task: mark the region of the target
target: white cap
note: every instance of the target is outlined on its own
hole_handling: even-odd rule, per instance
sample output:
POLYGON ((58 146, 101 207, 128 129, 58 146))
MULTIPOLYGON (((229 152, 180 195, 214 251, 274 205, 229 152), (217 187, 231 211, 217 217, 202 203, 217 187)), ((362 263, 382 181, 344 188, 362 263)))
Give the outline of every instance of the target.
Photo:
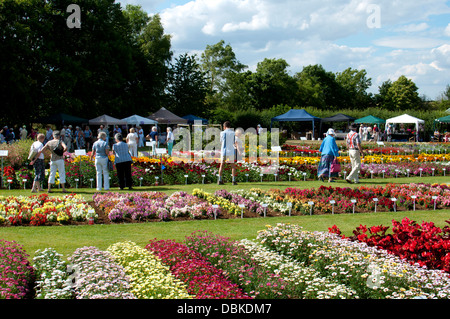
POLYGON ((334 137, 335 133, 334 129, 330 128, 329 130, 328 128, 327 134, 326 132, 327 136, 329 135, 333 135, 334 137))

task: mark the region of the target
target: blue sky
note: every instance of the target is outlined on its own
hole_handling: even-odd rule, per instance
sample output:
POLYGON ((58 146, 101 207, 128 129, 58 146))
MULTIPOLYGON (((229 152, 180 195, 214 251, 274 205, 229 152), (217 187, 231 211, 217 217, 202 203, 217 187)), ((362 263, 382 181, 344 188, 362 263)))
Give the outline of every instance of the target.
POLYGON ((138 4, 149 14, 159 13, 166 33, 172 35, 172 47, 175 57, 186 52, 200 54, 208 44, 214 44, 222 40, 231 45, 238 59, 252 70, 265 58, 283 58, 289 63, 291 75, 301 71, 303 67, 312 64, 322 64, 327 71, 340 72, 349 67, 357 69, 365 69, 372 80, 370 91, 376 93, 380 84, 388 79, 395 81, 399 76, 404 75, 413 80, 419 88, 419 93, 431 99, 438 98, 450 82, 450 1, 440 0, 419 0, 410 2, 405 0, 190 0, 166 1, 152 0, 121 0, 123 6, 127 3, 138 4))

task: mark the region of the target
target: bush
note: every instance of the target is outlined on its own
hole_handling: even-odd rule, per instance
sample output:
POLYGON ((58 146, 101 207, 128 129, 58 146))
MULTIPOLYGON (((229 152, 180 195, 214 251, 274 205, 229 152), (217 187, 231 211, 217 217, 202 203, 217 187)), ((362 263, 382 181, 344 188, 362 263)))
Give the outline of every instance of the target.
POLYGON ((15 142, 11 144, 7 144, 5 143, 0 145, 0 150, 8 150, 8 156, 6 157, 5 164, 10 165, 16 169, 18 169, 29 162, 28 157, 31 146, 34 141, 30 139, 25 140, 20 140, 15 142))

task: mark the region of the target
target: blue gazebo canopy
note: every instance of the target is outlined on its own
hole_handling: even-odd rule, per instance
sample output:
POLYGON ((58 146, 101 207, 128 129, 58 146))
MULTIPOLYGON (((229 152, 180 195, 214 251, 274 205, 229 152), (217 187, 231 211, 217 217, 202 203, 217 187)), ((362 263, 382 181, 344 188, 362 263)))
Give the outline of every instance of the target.
POLYGON ((284 114, 275 117, 271 119, 271 127, 273 122, 306 122, 311 121, 312 123, 312 132, 314 132, 315 126, 315 122, 320 122, 321 125, 322 121, 321 118, 319 118, 308 113, 306 110, 302 109, 292 109, 290 110, 284 114))
POLYGON ((321 119, 308 113, 306 110, 302 109, 292 109, 290 110, 284 114, 275 117, 271 119, 271 122, 279 121, 277 122, 286 121, 294 122, 303 121, 321 121, 321 119))
POLYGON ((181 118, 188 120, 188 124, 194 124, 194 121, 202 121, 202 124, 208 124, 208 120, 191 114, 189 115, 184 116, 181 118))

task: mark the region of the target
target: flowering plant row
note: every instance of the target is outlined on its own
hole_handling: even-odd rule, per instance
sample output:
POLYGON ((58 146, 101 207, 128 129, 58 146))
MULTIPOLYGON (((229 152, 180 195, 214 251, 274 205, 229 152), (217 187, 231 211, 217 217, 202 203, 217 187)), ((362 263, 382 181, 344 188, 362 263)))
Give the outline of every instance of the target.
POLYGON ((34 275, 33 267, 28 260, 29 257, 23 247, 15 242, 8 241, 0 239, 0 299, 21 299, 30 297, 32 290, 32 283, 34 275))
POLYGON ((159 257, 164 264, 170 267, 170 271, 179 279, 186 283, 188 293, 198 299, 250 299, 250 297, 246 294, 234 283, 229 280, 220 270, 216 268, 204 257, 201 254, 190 249, 186 245, 170 240, 159 240, 153 239, 145 248, 159 257))
POLYGON ((256 261, 261 266, 271 270, 275 273, 279 274, 282 279, 287 283, 286 290, 292 290, 288 293, 302 299, 345 299, 356 298, 356 291, 336 282, 329 278, 320 276, 312 266, 306 266, 292 258, 281 254, 268 248, 260 243, 246 239, 238 241, 237 245, 241 246, 252 255, 252 259, 256 261))
POLYGON ((288 188, 281 190, 274 189, 266 191, 256 188, 245 191, 243 190, 233 191, 243 197, 255 201, 269 205, 273 210, 286 214, 290 211, 288 203, 292 204, 292 212, 298 212, 304 214, 310 214, 313 212, 316 214, 339 213, 365 212, 382 211, 392 211, 400 209, 409 210, 416 209, 437 209, 450 207, 450 187, 445 184, 405 184, 401 185, 393 184, 388 184, 384 186, 369 187, 363 186, 356 188, 345 187, 347 188, 321 186, 317 189, 310 189, 288 188), (309 205, 313 203, 312 207, 309 205))
POLYGON ((277 299, 296 298, 297 296, 288 294, 291 290, 286 290, 286 285, 290 283, 282 279, 279 275, 257 263, 249 252, 244 247, 236 245, 234 241, 222 236, 213 234, 206 231, 197 231, 190 236, 186 237, 184 242, 190 249, 199 253, 207 259, 214 266, 222 270, 223 273, 242 288, 245 293, 252 298, 267 299, 277 299))
POLYGON ((193 299, 192 295, 188 294, 186 284, 174 276, 170 271, 169 267, 163 264, 159 258, 148 250, 143 248, 132 242, 122 242, 111 245, 107 250, 114 256, 117 263, 123 266, 126 274, 130 279, 131 291, 138 299, 193 299))
POLYGON ((46 194, 29 196, 0 196, 0 224, 6 224, 14 226, 21 225, 29 225, 36 226, 53 223, 67 224, 73 222, 84 222, 90 217, 97 218, 94 209, 85 201, 81 195, 71 194, 61 197, 51 197, 46 194))
POLYGON ((44 248, 46 249, 36 251, 33 260, 33 267, 35 271, 35 285, 36 299, 72 299, 74 296, 74 292, 72 288, 72 283, 69 278, 69 274, 67 270, 67 263, 63 260, 62 255, 52 248, 44 248))
POLYGON ((76 295, 76 299, 137 299, 131 291, 131 286, 128 278, 125 273, 123 267, 116 263, 114 257, 108 252, 102 251, 94 247, 83 247, 77 249, 68 260, 71 264, 73 272, 74 282, 73 286, 76 295))
POLYGON ((433 222, 423 222, 420 224, 405 217, 401 222, 392 220, 392 233, 387 234, 389 227, 381 225, 369 227, 361 225, 353 231, 353 236, 349 237, 343 236, 335 224, 329 231, 335 233, 351 240, 363 242, 370 246, 377 247, 388 251, 413 264, 415 263, 430 269, 439 269, 450 273, 450 229, 448 225, 443 228, 436 227, 433 222))
MULTIPOLYGON (((98 193, 93 196, 94 204, 101 209, 108 217, 111 222, 138 221, 146 221, 154 219, 165 220, 182 217, 194 219, 212 217, 214 214, 214 209, 209 203, 199 198, 184 192, 176 192, 169 196, 162 192, 151 192, 129 193, 122 194, 110 192, 103 194, 98 193)), ((220 213, 220 210, 215 213, 220 213)))
POLYGON ((299 225, 277 224, 259 232, 256 240, 268 248, 281 254, 290 257, 306 266, 312 267, 317 271, 319 276, 323 276, 346 286, 357 293, 354 297, 366 299, 377 299, 442 298, 448 299, 450 295, 450 277, 441 271, 431 270, 417 264, 413 265, 386 251, 374 247, 370 247, 365 243, 356 242, 344 239, 335 234, 320 232, 312 232, 304 231, 299 225))
MULTIPOLYGON (((450 276, 442 271, 430 269, 423 265, 406 261, 386 250, 370 246, 364 242, 354 241, 332 233, 304 231, 299 225, 278 224, 259 231, 255 240, 244 239, 237 241, 204 231, 194 232, 181 243, 168 240, 151 240, 144 249, 132 242, 122 242, 111 245, 105 252, 92 247, 78 248, 66 263, 72 267, 66 270, 60 256, 50 249, 36 254, 35 266, 36 274, 36 292, 40 298, 71 298, 71 293, 77 298, 171 298, 196 299, 217 298, 253 298, 272 299, 276 298, 329 299, 336 298, 355 299, 408 299, 413 298, 448 299, 450 295, 450 276)), ((5 269, 18 269, 21 264, 26 265, 28 272, 9 272, 9 277, 2 274, 1 286, 1 296, 5 298, 31 298, 29 287, 33 282, 32 269, 26 259, 25 250, 19 249, 19 258, 2 257, 9 261, 5 269), (3 288, 7 282, 9 290, 3 288), (14 293, 22 288, 21 293, 14 293)), ((16 246, 8 242, 6 246, 15 250, 16 246)), ((405 222, 406 228, 412 225, 405 222)))

